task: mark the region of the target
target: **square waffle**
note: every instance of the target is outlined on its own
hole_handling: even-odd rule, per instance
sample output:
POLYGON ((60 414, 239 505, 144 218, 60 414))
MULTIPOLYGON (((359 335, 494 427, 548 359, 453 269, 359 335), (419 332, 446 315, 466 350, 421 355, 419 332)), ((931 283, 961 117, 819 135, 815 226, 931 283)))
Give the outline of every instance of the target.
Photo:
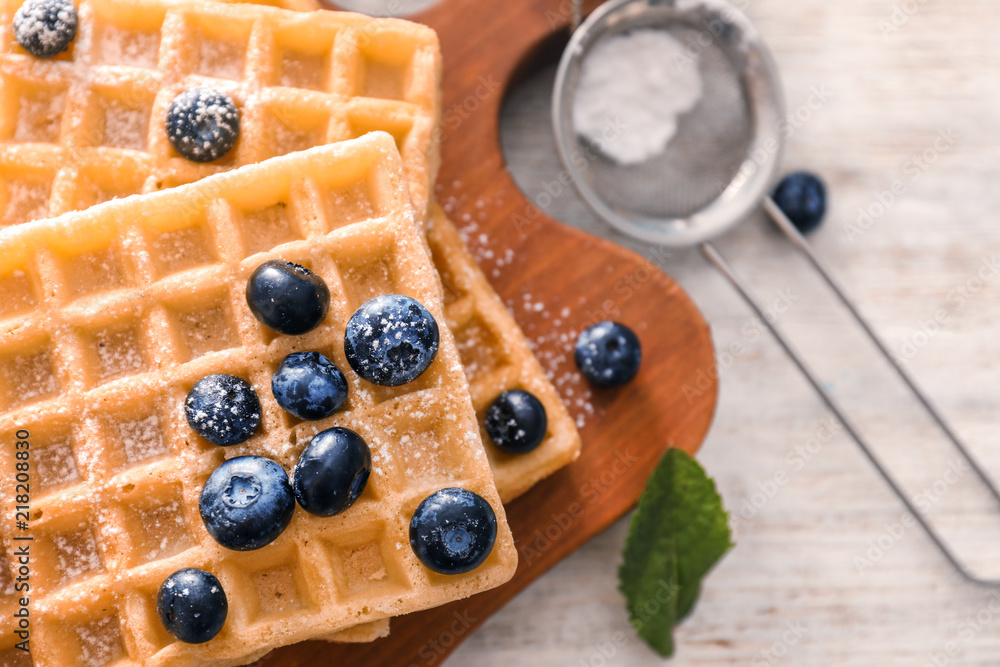
MULTIPOLYGON (((31 514, 33 656, 37 665, 102 664, 243 664, 274 648, 385 617, 430 607, 498 585, 513 575, 517 556, 481 443, 456 345, 444 327, 437 359, 417 381, 397 388, 374 387, 360 380, 346 363, 341 343, 347 318, 371 295, 398 292, 416 297, 445 322, 439 285, 414 222, 393 138, 378 132, 361 139, 289 155, 182 187, 0 232, 0 372, 0 438, 12 443, 21 428, 30 431, 33 471, 31 514), (249 453, 270 456, 288 468, 314 433, 336 424, 361 432, 373 450, 373 473, 362 499, 345 513, 325 520, 297 510, 288 529, 274 543, 254 552, 226 551, 209 537, 198 516, 197 499, 205 479, 225 458, 249 453), (480 567, 465 575, 439 576, 420 565, 408 544, 408 518, 422 498, 444 486, 464 486, 486 498, 498 516, 499 532, 493 552, 480 567), (242 296, 247 277, 261 262, 278 257, 303 263, 326 279, 334 299, 324 326, 299 338, 275 335, 252 318, 242 296), (215 371, 236 374, 253 383, 265 409, 261 431, 246 443, 222 450, 200 439, 185 424, 182 399, 197 380, 215 371), (175 642, 160 625, 154 606, 158 585, 181 567, 203 567, 219 576, 230 599, 229 617, 220 635, 201 647, 175 642), (282 357, 297 350, 321 350, 345 371, 351 389, 345 410, 322 422, 299 423, 270 400, 269 376, 282 357), (260 216, 282 218, 293 237, 261 249, 260 237, 246 235, 260 216)), ((0 662, 21 657, 12 646, 17 601, 10 580, 15 566, 0 577, 0 662)), ((16 526, 0 521, 5 564, 13 566, 16 526)), ((14 489, 4 485, 1 510, 14 517, 14 489)), ((14 470, 14 449, 5 446, 0 459, 3 470, 14 470)))
POLYGON ((353 138, 374 130, 388 131, 394 137, 404 161, 416 210, 423 216, 438 168, 440 53, 436 34, 426 26, 395 19, 376 19, 345 12, 299 12, 258 5, 180 0, 82 0, 79 4, 79 30, 68 51, 44 61, 25 53, 13 37, 12 18, 22 0, 0 0, 0 227, 58 215, 129 194, 154 191, 194 181, 211 174, 317 145, 353 138), (235 148, 217 161, 201 165, 181 158, 170 145, 163 130, 168 106, 180 92, 198 86, 219 89, 234 98, 241 115, 241 133, 235 148))
MULTIPOLYGON (((196 11, 185 12, 182 19, 167 20, 165 3, 127 9, 109 2, 95 8, 81 6, 80 49, 51 66, 27 56, 11 38, 10 17, 20 2, 3 4, 3 45, 0 69, 10 67, 10 76, 0 75, 0 80, 9 83, 0 88, 0 101, 18 116, 7 119, 9 130, 5 144, 44 144, 38 154, 23 146, 0 146, 0 164, 8 164, 2 184, 6 196, 3 226, 76 208, 156 187, 150 180, 156 159, 136 160, 136 151, 163 144, 134 136, 152 123, 131 100, 150 100, 149 89, 135 90, 145 72, 178 63, 179 57, 167 57, 159 45, 180 45, 193 36, 210 45, 210 36, 191 24, 219 19, 196 11), (79 109, 76 124, 89 128, 72 139, 62 133, 66 110, 79 109), (128 74, 111 88, 86 82, 96 72, 95 82, 110 78, 122 68, 128 74), (124 105, 94 107, 91 99, 124 101, 124 105), (174 25, 174 39, 156 27, 174 25), (11 163, 1 158, 10 149, 16 156, 11 163), (39 124, 59 127, 58 132, 39 129, 39 124), (32 74, 20 77, 26 66, 32 74), (122 169, 131 173, 122 179, 122 169), (53 96, 51 90, 66 91, 53 96), (74 86, 71 79, 83 79, 74 86)), ((302 44, 292 38, 295 25, 274 16, 257 18, 255 55, 251 54, 245 62, 267 65, 253 83, 272 82, 280 85, 267 91, 275 110, 301 96, 299 89, 323 89, 329 71, 382 66, 391 57, 401 63, 399 72, 383 67, 387 76, 410 77, 419 85, 427 83, 422 67, 436 67, 436 40, 422 28, 413 29, 414 55, 381 53, 374 40, 360 53, 347 53, 347 45, 361 43, 368 34, 393 41, 393 30, 406 32, 404 22, 381 22, 376 31, 358 16, 340 16, 341 25, 320 30, 320 36, 310 32, 311 43, 302 44), (323 52, 335 40, 339 56, 323 52)), ((426 158, 436 155, 436 145, 425 149, 427 118, 436 118, 436 108, 405 109, 410 103, 368 110, 360 98, 348 116, 362 128, 396 130, 401 146, 412 157, 410 169, 434 177, 426 158), (400 116, 414 115, 412 133, 400 135, 400 116), (381 111, 393 122, 389 125, 378 121, 381 111)), ((388 620, 380 620, 334 635, 338 641, 369 641, 388 633, 388 620)), ((297 11, 319 10, 316 0, 255 0, 253 4, 271 5, 297 11)), ((289 150, 280 141, 296 139, 295 133, 278 135, 273 146, 259 148, 256 158, 289 150)), ((179 183, 216 170, 203 169, 174 178, 179 183)), ((352 90, 351 82, 334 83, 326 92, 352 90)), ((247 75, 242 83, 244 96, 254 90, 247 75)), ((161 87, 165 80, 179 81, 176 70, 171 77, 159 77, 161 87)), ((312 141, 326 142, 327 134, 319 132, 312 141)), ((431 183, 414 182, 414 187, 429 188, 431 183)), ((241 164, 237 158, 227 168, 241 164)), ((253 159, 251 150, 243 161, 253 159)))

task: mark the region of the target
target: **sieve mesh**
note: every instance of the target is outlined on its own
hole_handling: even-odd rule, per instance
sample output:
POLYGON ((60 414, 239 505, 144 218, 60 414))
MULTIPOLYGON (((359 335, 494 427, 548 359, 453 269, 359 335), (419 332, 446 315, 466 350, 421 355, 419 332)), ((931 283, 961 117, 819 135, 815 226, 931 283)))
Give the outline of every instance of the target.
MULTIPOLYGON (((753 135, 751 113, 740 76, 725 48, 705 26, 678 21, 668 23, 658 22, 650 26, 634 25, 604 33, 595 44, 639 27, 663 30, 685 47, 687 53, 698 59, 698 67, 702 82, 702 96, 695 108, 679 117, 677 132, 663 152, 642 163, 631 165, 622 165, 607 157, 575 131, 576 150, 589 159, 589 168, 584 171, 584 180, 607 205, 625 215, 659 218, 686 218, 719 198, 737 174, 747 154, 753 135)), ((576 85, 574 81, 568 92, 572 101, 576 85)))
MULTIPOLYGON (((560 62, 553 91, 553 125, 557 147, 567 174, 587 204, 604 220, 629 236, 673 247, 691 246, 708 240, 732 228, 760 206, 776 175, 784 142, 782 130, 784 107, 776 68, 759 35, 746 17, 725 0, 607 0, 574 32, 560 62), (693 108, 677 118, 676 133, 665 149, 645 162, 626 166, 617 163, 578 136, 573 124, 573 107, 584 61, 606 40, 637 30, 662 32, 698 59, 697 72, 701 78, 702 97, 693 108)), ((638 119, 650 112, 639 108, 638 119)), ((664 52, 663 58, 678 57, 664 52)))

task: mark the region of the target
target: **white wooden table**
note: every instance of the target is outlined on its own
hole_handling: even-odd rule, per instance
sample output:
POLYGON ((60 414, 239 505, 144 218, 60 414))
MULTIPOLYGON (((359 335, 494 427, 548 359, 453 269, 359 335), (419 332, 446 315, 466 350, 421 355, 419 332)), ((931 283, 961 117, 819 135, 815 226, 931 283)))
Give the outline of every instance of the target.
MULTIPOLYGON (((826 177, 833 200, 829 220, 812 239, 914 374, 936 399, 988 469, 1000 476, 997 424, 1000 399, 1000 263, 1000 166, 1000 7, 995 0, 752 0, 744 6, 770 45, 783 74, 789 109, 803 120, 786 150, 785 166, 816 171, 826 177), (871 220, 857 224, 861 208, 872 210, 871 220), (898 194, 879 203, 896 180, 898 194)), ((917 528, 904 525, 901 506, 843 433, 829 434, 829 415, 770 336, 758 332, 745 305, 695 252, 679 252, 663 266, 690 292, 711 323, 721 362, 721 394, 716 421, 700 455, 733 515, 737 546, 707 579, 699 606, 678 632, 677 665, 1000 665, 1000 593, 964 583, 917 528)), ((982 571, 1000 575, 1000 513, 966 472, 948 473, 953 456, 809 270, 759 215, 719 243, 770 303, 784 294, 791 305, 776 317, 830 383, 913 494, 924 490, 936 516, 982 571)), ((537 582, 465 642, 448 665, 656 665, 662 663, 630 630, 615 575, 626 530, 624 519, 537 582)), ((528 82, 510 98, 504 117, 504 143, 513 172, 530 196, 560 171, 547 118, 552 69, 528 82)), ((601 235, 611 235, 571 192, 554 200, 548 213, 601 235)))

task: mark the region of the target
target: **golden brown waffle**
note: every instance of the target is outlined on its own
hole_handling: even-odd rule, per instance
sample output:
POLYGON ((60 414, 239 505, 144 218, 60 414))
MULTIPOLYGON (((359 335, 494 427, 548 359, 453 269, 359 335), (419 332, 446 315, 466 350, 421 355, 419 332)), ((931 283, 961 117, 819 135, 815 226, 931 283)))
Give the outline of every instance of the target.
POLYGON ((440 56, 436 35, 430 28, 402 20, 371 18, 352 13, 323 11, 304 13, 256 5, 178 0, 84 0, 79 3, 80 28, 69 50, 48 61, 25 54, 13 37, 12 17, 22 0, 0 0, 0 227, 81 209, 117 196, 157 190, 194 181, 213 173, 313 146, 356 137, 375 129, 392 133, 401 152, 417 210, 425 210, 437 170, 440 56), (178 93, 195 86, 218 88, 233 97, 241 113, 241 134, 234 149, 218 161, 200 165, 179 157, 169 144, 163 128, 168 107, 178 93))
POLYGON ((456 340, 464 369, 470 384, 472 396, 498 491, 504 503, 513 499, 579 456, 581 441, 575 424, 531 349, 522 331, 491 286, 441 207, 435 203, 426 229, 434 263, 443 282, 445 309, 448 326, 456 340), (548 429, 545 438, 538 448, 527 454, 510 456, 493 446, 483 426, 485 412, 494 399, 503 391, 516 388, 526 390, 538 398, 546 410, 548 429))
MULTIPOLYGON (((155 51, 168 33, 158 35, 150 26, 171 24, 166 20, 165 5, 150 5, 153 16, 135 17, 135 9, 124 13, 112 3, 105 3, 92 10, 81 8, 82 21, 80 38, 86 46, 75 52, 68 62, 46 65, 25 56, 10 40, 8 14, 16 9, 18 2, 4 5, 5 47, 0 58, 3 67, 10 67, 10 76, 0 75, 0 81, 13 81, 21 85, 5 85, 0 90, 6 108, 18 112, 7 143, 21 143, 27 138, 34 138, 34 143, 66 144, 66 150, 87 148, 90 143, 86 133, 77 132, 78 141, 63 140, 62 130, 66 121, 49 117, 44 122, 60 124, 58 139, 54 131, 48 141, 31 127, 17 127, 35 124, 38 120, 27 114, 21 115, 29 106, 44 107, 45 91, 62 90, 76 94, 79 102, 67 104, 66 96, 56 100, 63 110, 84 109, 81 113, 90 117, 82 120, 85 125, 107 133, 108 126, 113 120, 112 111, 119 112, 119 126, 127 128, 130 105, 126 102, 140 98, 134 92, 135 81, 144 68, 155 71, 177 62, 177 58, 167 58, 162 51, 155 51), (95 73, 107 77, 116 73, 111 68, 116 65, 130 67, 134 76, 115 83, 109 94, 107 85, 97 90, 97 102, 117 99, 126 103, 113 110, 110 106, 94 108, 86 98, 95 96, 94 92, 79 84, 74 88, 68 81, 73 77, 95 73), (31 75, 16 81, 25 65, 33 65, 31 75), (40 88, 35 83, 44 82, 40 88)), ((313 89, 320 82, 328 82, 329 70, 335 70, 339 62, 344 70, 354 66, 366 68, 369 63, 375 63, 375 69, 382 68, 388 76, 407 77, 406 69, 412 67, 415 71, 410 75, 418 84, 425 83, 420 67, 436 67, 436 44, 432 35, 428 37, 426 29, 416 27, 414 40, 419 45, 409 63, 400 66, 400 72, 394 72, 379 61, 380 54, 371 52, 372 46, 366 45, 367 53, 347 54, 343 47, 354 35, 355 43, 366 40, 365 34, 392 36, 393 29, 399 31, 407 25, 400 22, 389 22, 400 25, 387 26, 381 21, 376 32, 363 18, 339 16, 346 19, 337 29, 348 37, 338 37, 338 57, 321 53, 323 46, 315 53, 314 44, 299 44, 289 36, 296 28, 285 20, 264 17, 255 19, 266 27, 256 29, 258 57, 248 52, 245 62, 264 63, 273 72, 265 72, 253 80, 258 86, 270 79, 283 86, 266 91, 278 106, 268 108, 279 109, 282 102, 297 103, 302 91, 293 90, 302 87, 313 89), (273 71, 275 67, 274 53, 278 53, 277 71, 273 71), (270 25, 274 28, 273 37, 268 34, 270 25), (265 46, 269 39, 273 44, 265 46)), ((22 146, 14 150, 16 157, 12 166, 14 177, 7 192, 5 224, 26 218, 48 215, 98 202, 111 196, 119 196, 151 188, 150 179, 134 173, 122 181, 112 165, 107 173, 102 172, 101 162, 115 163, 117 153, 124 161, 135 160, 135 151, 126 146, 104 146, 70 153, 80 159, 80 164, 62 161, 63 154, 55 158, 50 149, 55 146, 46 146, 36 155, 22 146), (54 174, 52 184, 59 183, 58 193, 46 184, 46 170, 54 174), (62 172, 52 172, 51 168, 58 163, 62 172), (88 160, 97 161, 93 169, 88 169, 88 160), (27 174, 28 178, 21 182, 15 177, 27 174), (46 188, 51 202, 46 207, 46 188), (82 186, 82 192, 71 191, 82 186), (113 185, 101 186, 100 182, 113 185)), ((409 167, 432 177, 437 165, 430 166, 426 159, 436 160, 436 143, 424 149, 426 118, 436 118, 437 108, 425 107, 417 112, 426 112, 422 118, 415 118, 414 130, 408 134, 400 134, 400 117, 407 115, 388 107, 382 110, 389 123, 380 122, 379 110, 367 109, 361 103, 349 120, 374 129, 384 128, 396 132, 402 148, 411 158, 409 167)), ((334 635, 333 639, 341 641, 368 641, 385 635, 388 631, 388 620, 380 620, 334 635)), ((309 11, 319 9, 319 4, 313 0, 254 0, 253 4, 272 5, 296 11, 309 11)), ((204 32, 183 24, 192 19, 212 21, 218 17, 188 11, 180 23, 180 30, 200 37, 204 43, 210 39, 204 32)), ((310 139, 286 132, 275 139, 296 140, 302 138, 302 148, 311 147, 310 139)), ((276 144, 270 149, 264 148, 258 156, 265 157, 288 149, 276 144)), ((311 140, 323 143, 328 139, 329 133, 315 132, 311 140)), ((252 91, 249 73, 244 69, 246 81, 242 85, 245 95, 252 91)), ((340 82, 324 92, 349 90, 350 86, 340 82)), ((412 184, 415 188, 429 189, 431 184, 416 179, 412 184)), ((151 122, 141 117, 131 129, 138 132, 140 127, 151 122)), ((174 71, 171 76, 160 77, 159 86, 170 80, 180 80, 174 71)), ((198 174, 183 174, 174 179, 179 182, 198 177, 198 174)), ((142 163, 142 168, 153 169, 154 156, 142 163)), ((141 108, 131 109, 133 120, 140 115, 141 108)), ((0 164, 4 163, 5 147, 0 147, 0 164)), ((148 99, 148 85, 141 90, 143 99, 148 99)), ((241 164, 239 158, 231 161, 229 167, 241 164)), ((145 147, 157 144, 147 138, 145 147)), ((173 43, 187 43, 182 39, 175 38, 173 43)), ((134 146, 142 144, 141 140, 133 139, 134 146)), ((424 99, 436 102, 436 97, 430 96, 424 99)), ((216 171, 202 168, 199 173, 216 171)), ((421 98, 420 93, 414 93, 412 98, 421 98)), ((201 63, 193 63, 196 71, 201 63)), ((102 136, 97 141, 105 143, 102 136)))
MULTIPOLYGON (((182 187, 0 232, 0 411, 0 438, 10 444, 19 428, 29 430, 32 455, 32 645, 37 665, 57 665, 127 659, 126 664, 242 664, 277 646, 327 634, 364 622, 438 605, 500 584, 513 574, 517 557, 481 443, 455 341, 443 327, 438 356, 428 371, 410 385, 387 389, 362 382, 343 357, 344 324, 354 309, 374 294, 400 292, 421 300, 440 321, 445 321, 438 283, 415 225, 392 137, 377 132, 357 140, 290 155, 182 187), (224 458, 249 453, 268 455, 289 468, 312 434, 333 425, 349 426, 363 435, 373 451, 373 473, 362 499, 345 513, 326 520, 297 511, 288 529, 274 543, 254 552, 227 551, 206 535, 196 503, 204 480, 224 458), (483 565, 466 575, 440 576, 423 568, 408 545, 408 520, 417 504, 434 489, 460 485, 484 496, 494 508, 500 525, 496 546, 483 565), (326 279, 333 296, 330 314, 322 327, 301 337, 276 336, 250 316, 243 295, 247 275, 260 263, 276 256, 304 263, 326 279), (200 439, 185 424, 182 398, 197 380, 212 372, 229 372, 252 381, 265 408, 262 431, 245 444, 222 450, 200 439), (230 599, 229 617, 220 635, 201 647, 174 642, 158 622, 154 599, 158 586, 172 571, 189 566, 206 568, 220 577, 230 599), (323 422, 299 423, 270 399, 269 376, 282 357, 295 350, 320 350, 345 370, 351 391, 344 411, 323 422)), ((17 604, 7 575, 0 575, 0 659, 10 657, 17 604)), ((3 520, 0 531, 10 574, 16 526, 3 520)), ((3 447, 0 465, 8 482, 15 463, 13 448, 3 447)), ((4 485, 1 512, 14 518, 13 488, 4 485)))

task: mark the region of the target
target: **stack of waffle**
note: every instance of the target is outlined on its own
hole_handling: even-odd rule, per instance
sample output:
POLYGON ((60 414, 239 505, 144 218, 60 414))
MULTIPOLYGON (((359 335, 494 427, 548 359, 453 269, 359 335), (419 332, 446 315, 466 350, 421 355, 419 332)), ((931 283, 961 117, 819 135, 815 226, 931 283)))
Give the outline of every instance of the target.
MULTIPOLYGON (((244 665, 276 647, 312 638, 371 642, 389 631, 388 617, 443 604, 502 584, 514 574, 516 555, 501 505, 577 457, 581 445, 573 423, 522 334, 474 262, 453 225, 431 199, 439 158, 440 55, 435 34, 423 25, 329 11, 308 12, 239 3, 194 2, 189 0, 80 0, 78 34, 66 53, 39 60, 21 49, 13 35, 12 20, 22 0, 0 0, 0 665, 244 665), (201 524, 197 498, 207 477, 225 458, 254 453, 277 461, 289 471, 312 436, 334 424, 356 430, 369 443, 374 458, 370 483, 356 505, 327 520, 297 511, 288 529, 271 545, 249 552, 230 551, 215 543, 201 524), (432 367, 414 382, 395 388, 372 386, 350 370, 342 346, 346 321, 359 305, 379 294, 402 293, 420 300, 444 327, 432 367), (491 556, 462 576, 431 573, 414 555, 408 542, 409 519, 422 498, 445 486, 474 490, 494 508, 500 528, 491 556), (250 271, 275 257, 300 262, 324 278, 333 296, 325 324, 303 337, 277 336, 249 314, 243 291, 250 271), (165 118, 170 103, 182 90, 207 86, 227 93, 238 104, 242 129, 235 147, 223 159, 199 165, 176 154, 165 135, 165 118), (201 378, 212 373, 240 375, 256 388, 265 415, 258 433, 242 445, 221 449, 197 437, 183 415, 184 395, 201 378), (156 590, 169 573, 196 566, 217 574, 228 595, 230 613, 220 634, 205 644, 185 644, 166 632, 157 615, 156 590), (288 352, 320 350, 346 372, 350 398, 342 411, 321 422, 300 422, 277 406, 270 393, 270 374, 288 352), (505 389, 521 388, 534 394, 547 410, 548 430, 541 446, 517 457, 496 450, 484 428, 485 408, 505 389), (24 490, 16 487, 16 441, 30 434, 31 461, 30 512, 27 531, 15 521, 24 490), (30 655, 17 648, 22 589, 17 551, 30 540, 30 655)), ((291 9, 304 11, 311 0, 293 0, 291 9)))

